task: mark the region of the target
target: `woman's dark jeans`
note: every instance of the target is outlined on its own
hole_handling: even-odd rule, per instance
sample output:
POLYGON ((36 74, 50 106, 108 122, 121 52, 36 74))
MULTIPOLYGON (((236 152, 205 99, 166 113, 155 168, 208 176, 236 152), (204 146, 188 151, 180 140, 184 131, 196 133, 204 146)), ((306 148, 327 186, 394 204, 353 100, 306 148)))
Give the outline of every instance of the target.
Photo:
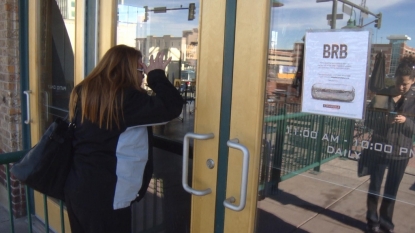
POLYGON ((408 163, 409 159, 398 160, 388 159, 380 159, 377 164, 373 165, 372 170, 370 176, 370 182, 369 191, 367 199, 367 219, 369 227, 379 226, 383 227, 387 229, 394 229, 394 225, 392 221, 393 213, 394 209, 395 201, 400 183, 403 177, 406 167, 408 163), (385 171, 386 168, 388 168, 384 192, 380 209, 378 214, 377 209, 381 186, 385 171))

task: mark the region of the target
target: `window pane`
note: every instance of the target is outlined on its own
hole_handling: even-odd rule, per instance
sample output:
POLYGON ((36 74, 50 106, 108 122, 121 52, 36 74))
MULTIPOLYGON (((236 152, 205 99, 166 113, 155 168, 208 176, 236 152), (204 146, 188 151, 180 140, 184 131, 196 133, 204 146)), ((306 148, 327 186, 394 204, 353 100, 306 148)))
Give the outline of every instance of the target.
MULTIPOLYGON (((168 57, 172 57, 172 60, 166 70, 166 74, 170 82, 174 84, 181 92, 185 102, 181 116, 165 125, 154 127, 154 133, 174 140, 182 141, 185 133, 193 130, 193 114, 196 95, 197 59, 198 33, 198 14, 199 2, 189 1, 190 0, 156 1, 144 0, 140 1, 134 0, 119 1, 118 10, 117 44, 123 44, 134 47, 143 53, 144 61, 147 63, 150 56, 162 52, 168 57)), ((144 83, 144 87, 151 95, 151 91, 144 83)))
POLYGON ((367 226, 377 226, 402 232, 411 232, 415 225, 406 219, 407 212, 415 206, 415 171, 414 152, 415 100, 411 86, 414 82, 413 64, 403 69, 401 58, 415 54, 415 29, 412 10, 413 2, 408 0, 362 1, 337 1, 337 6, 333 7, 334 1, 296 0, 272 1, 268 60, 267 69, 266 99, 264 117, 264 126, 257 219, 257 232, 271 232, 275 227, 281 232, 303 231, 308 232, 364 232, 367 226), (369 30, 369 50, 356 55, 355 60, 339 59, 332 56, 324 62, 332 68, 306 70, 312 65, 323 61, 323 45, 319 59, 307 59, 315 45, 323 41, 330 41, 330 47, 334 44, 353 40, 345 38, 360 28, 369 30), (350 70, 333 68, 343 62, 347 65, 358 65, 358 61, 365 62, 368 57, 367 68, 363 70, 361 80, 347 83, 338 77, 350 76, 350 70), (338 110, 332 106, 346 107, 352 111, 361 107, 366 116, 364 120, 349 119, 346 115, 342 117, 330 115, 338 110), (346 99, 336 101, 348 92, 345 83, 362 89, 363 101, 359 103, 346 99), (306 87, 310 79, 310 72, 326 82, 317 91, 320 98, 315 98, 306 87), (330 107, 324 114, 312 114, 301 111, 304 105, 330 107), (307 41, 306 36, 310 30, 328 30, 326 36, 307 41), (336 39, 331 29, 341 29, 345 37, 336 39), (368 175, 358 176, 358 167, 364 165, 368 175), (339 15, 333 24, 330 15, 339 15))

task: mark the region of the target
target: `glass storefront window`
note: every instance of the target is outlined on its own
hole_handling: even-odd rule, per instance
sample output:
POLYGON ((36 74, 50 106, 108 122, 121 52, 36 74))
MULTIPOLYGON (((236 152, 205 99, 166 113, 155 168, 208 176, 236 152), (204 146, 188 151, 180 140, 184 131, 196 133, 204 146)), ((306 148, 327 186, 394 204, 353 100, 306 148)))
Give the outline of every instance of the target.
MULTIPOLYGON (((193 131, 194 113, 196 93, 197 69, 198 24, 198 18, 199 2, 186 0, 162 1, 137 0, 132 1, 125 0, 118 3, 117 44, 123 44, 134 47, 142 52, 144 57, 143 61, 147 63, 150 56, 161 52, 167 57, 172 57, 172 60, 166 70, 167 77, 171 83, 175 85, 182 94, 185 101, 183 107, 183 111, 180 117, 162 126, 158 126, 154 128, 154 134, 173 140, 182 141, 183 137, 186 132, 193 131)), ((151 92, 146 85, 144 79, 144 88, 151 92)))
MULTIPOLYGON (((415 225, 405 217, 415 205, 415 162, 413 158, 415 141, 415 101, 413 89, 415 63, 401 63, 404 57, 415 56, 415 29, 412 12, 413 2, 408 0, 396 1, 319 1, 282 0, 273 2, 274 6, 271 10, 271 18, 267 74, 260 180, 256 232, 270 232, 277 228, 279 232, 293 232, 297 227, 303 232, 362 232, 368 228, 394 229, 399 232, 411 232, 415 225), (370 37, 368 54, 364 53, 357 57, 355 62, 368 56, 367 70, 360 81, 352 84, 365 86, 364 104, 346 100, 336 103, 325 98, 309 101, 314 97, 305 94, 305 85, 310 77, 305 75, 305 67, 320 60, 307 60, 305 54, 319 40, 330 40, 330 36, 307 42, 305 35, 309 30, 325 30, 336 29, 348 33, 358 30, 368 30, 370 37), (348 107, 352 110, 363 107, 365 115, 361 120, 322 114, 312 114, 301 111, 304 104, 348 107), (358 177, 358 166, 368 173, 358 177), (331 22, 333 13, 338 16, 335 22, 331 22)), ((343 84, 332 77, 326 79, 330 85, 342 88, 343 84)), ((317 75, 324 76, 322 70, 311 70, 317 75)), ((338 92, 327 94, 338 97, 345 93, 338 92)), ((337 64, 333 57, 327 62, 337 64)))
MULTIPOLYGON (((168 156, 167 154, 175 155, 181 152, 173 151, 166 151, 173 147, 181 144, 186 133, 193 132, 194 122, 194 114, 196 94, 198 37, 199 17, 199 2, 191 0, 173 0, 169 1, 153 0, 118 0, 118 7, 116 44, 123 44, 133 47, 142 52, 143 56, 143 62, 148 63, 150 56, 161 52, 167 58, 172 56, 172 60, 166 69, 166 75, 168 79, 180 92, 184 100, 183 109, 180 117, 160 126, 153 126, 153 132, 155 136, 155 144, 169 147, 169 149, 161 150, 155 146, 154 151, 154 169, 153 178, 144 200, 133 205, 133 232, 159 231, 164 232, 189 232, 190 224, 190 208, 191 198, 189 194, 185 192, 180 184, 182 158, 178 156, 168 156)), ((145 77, 143 87, 151 96, 152 92, 147 86, 145 77)))
POLYGON ((69 97, 74 85, 74 62, 75 40, 75 18, 72 12, 75 12, 75 0, 49 0, 47 1, 41 1, 42 9, 40 20, 42 27, 40 32, 41 36, 39 58, 40 62, 39 71, 40 76, 39 85, 40 90, 39 117, 41 125, 42 133, 56 117, 65 117, 68 112, 69 97))

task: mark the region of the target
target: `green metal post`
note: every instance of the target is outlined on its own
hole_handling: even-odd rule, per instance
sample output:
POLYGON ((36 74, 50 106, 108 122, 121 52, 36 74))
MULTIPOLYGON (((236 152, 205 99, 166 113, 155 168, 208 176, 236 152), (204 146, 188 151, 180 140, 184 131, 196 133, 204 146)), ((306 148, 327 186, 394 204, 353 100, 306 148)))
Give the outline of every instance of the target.
POLYGON ((49 228, 48 213, 47 197, 47 196, 43 194, 44 208, 45 224, 45 232, 48 233, 49 233, 49 228))
POLYGON ((355 120, 347 120, 346 129, 346 133, 345 137, 347 141, 347 143, 345 140, 344 147, 342 148, 346 148, 350 151, 352 149, 353 141, 354 132, 355 120))
POLYGON ((61 229, 61 232, 64 233, 65 233, 64 215, 64 202, 61 200, 59 200, 60 212, 61 229))
MULTIPOLYGON (((316 161, 319 165, 314 168, 314 171, 318 172, 320 171, 320 167, 322 158, 322 140, 318 140, 317 142, 316 149, 316 161)), ((321 134, 319 135, 324 134, 325 125, 324 127, 325 121, 325 116, 320 115, 319 118, 319 128, 318 133, 321 134)), ((321 138, 321 135, 320 137, 317 138, 321 138)))
POLYGON ((32 223, 31 212, 32 214, 31 207, 31 200, 32 200, 30 196, 29 197, 30 192, 29 188, 26 184, 25 186, 26 202, 27 213, 28 225, 29 229, 29 233, 31 233, 33 232, 32 223))
MULTIPOLYGON (((21 104, 21 110, 22 116, 27 114, 27 110, 26 106, 29 104, 23 96, 23 90, 29 90, 29 79, 28 66, 29 68, 28 42, 29 38, 28 33, 28 7, 29 1, 25 0, 19 0, 19 50, 20 72, 21 104)), ((31 216, 32 212, 32 205, 33 201, 32 194, 33 192, 25 184, 26 206, 27 216, 29 231, 31 233, 33 232, 32 225, 32 220, 31 216)), ((31 146, 30 125, 26 124, 23 124, 23 118, 22 121, 22 145, 24 150, 29 150, 31 146)), ((22 151, 22 157, 26 152, 27 151, 22 151)))
POLYGON ((233 71, 233 67, 235 46, 235 33, 237 1, 235 0, 225 0, 225 27, 224 46, 223 63, 221 99, 220 115, 219 138, 218 136, 219 144, 218 155, 217 180, 215 209, 214 232, 216 233, 220 233, 224 232, 225 218, 225 208, 222 201, 226 199, 228 157, 229 148, 226 144, 230 137, 231 108, 232 104, 233 71))
POLYGON ((13 212, 12 203, 11 190, 12 192, 11 184, 9 168, 9 164, 6 164, 6 179, 7 185, 8 199, 9 209, 10 227, 11 233, 14 233, 14 221, 13 212))
MULTIPOLYGON (((271 180, 276 183, 271 186, 271 193, 273 194, 277 194, 278 190, 278 185, 280 181, 281 176, 282 164, 284 150, 285 132, 287 124, 287 120, 285 117, 277 122, 277 130, 276 134, 277 134, 275 143, 274 158, 274 164, 271 175, 271 180)), ((286 111, 285 107, 280 110, 280 111, 278 115, 282 115, 284 116, 286 115, 286 111)))

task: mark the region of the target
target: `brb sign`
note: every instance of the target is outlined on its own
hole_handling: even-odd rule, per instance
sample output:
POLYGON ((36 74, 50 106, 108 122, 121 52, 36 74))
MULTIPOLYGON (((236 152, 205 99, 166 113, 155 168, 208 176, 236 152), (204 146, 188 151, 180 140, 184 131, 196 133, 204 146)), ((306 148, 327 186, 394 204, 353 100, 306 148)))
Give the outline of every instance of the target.
POLYGON ((323 58, 329 58, 333 59, 334 58, 339 59, 343 59, 347 58, 347 45, 345 44, 324 44, 323 47, 323 58))
POLYGON ((323 58, 332 58, 345 59, 347 56, 347 45, 345 44, 324 44, 323 47, 323 58))
POLYGON ((315 30, 306 30, 304 45, 303 73, 302 86, 302 97, 301 112, 340 117, 352 119, 364 119, 368 73, 369 67, 371 32, 367 29, 355 29, 351 30, 347 29, 315 30))

